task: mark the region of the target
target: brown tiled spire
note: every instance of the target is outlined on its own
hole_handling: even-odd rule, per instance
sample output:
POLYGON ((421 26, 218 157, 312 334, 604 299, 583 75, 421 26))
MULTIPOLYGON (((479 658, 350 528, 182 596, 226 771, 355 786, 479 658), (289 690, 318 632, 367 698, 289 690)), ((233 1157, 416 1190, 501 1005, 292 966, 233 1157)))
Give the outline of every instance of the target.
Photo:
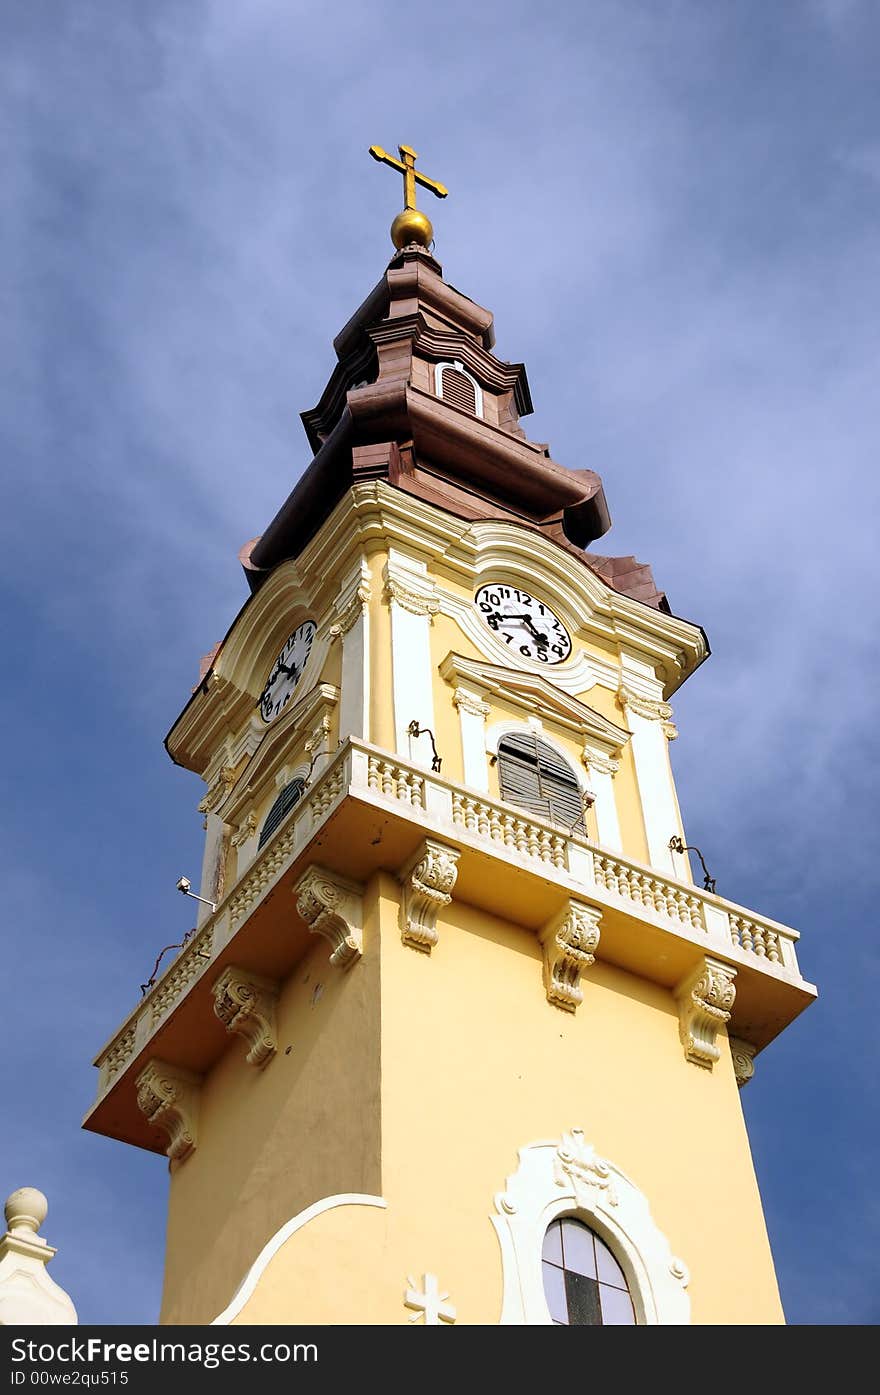
MULTIPOLYGON (((301 417, 315 457, 262 537, 242 550, 242 562, 253 590, 279 562, 298 554, 352 483, 377 478, 466 519, 502 518, 544 531, 590 564, 582 550, 606 532, 611 525, 600 476, 590 469, 570 470, 551 460, 548 446, 528 440, 519 420, 533 410, 524 366, 495 358, 492 314, 445 282, 440 265, 425 247, 410 245, 395 253, 384 275, 334 341, 338 362, 317 405, 301 417)), ((629 565, 617 572, 598 557, 592 567, 615 589, 627 590, 615 577, 637 581, 638 597, 656 606, 660 593, 629 565)))

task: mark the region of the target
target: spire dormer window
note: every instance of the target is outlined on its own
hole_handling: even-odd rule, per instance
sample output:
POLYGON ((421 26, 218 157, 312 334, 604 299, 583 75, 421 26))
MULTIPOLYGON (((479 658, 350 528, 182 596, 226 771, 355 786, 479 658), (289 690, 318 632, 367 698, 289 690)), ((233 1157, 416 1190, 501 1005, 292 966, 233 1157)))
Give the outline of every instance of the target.
POLYGON ((460 361, 439 362, 435 367, 435 390, 437 396, 466 411, 482 419, 483 415, 483 396, 481 387, 460 361))

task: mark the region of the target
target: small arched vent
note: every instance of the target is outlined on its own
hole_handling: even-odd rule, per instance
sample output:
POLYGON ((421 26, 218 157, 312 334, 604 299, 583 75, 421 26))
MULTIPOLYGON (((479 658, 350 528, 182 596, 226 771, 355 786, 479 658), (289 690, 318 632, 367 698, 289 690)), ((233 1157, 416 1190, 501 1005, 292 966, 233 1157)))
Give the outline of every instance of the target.
POLYGON ((437 395, 453 405, 478 417, 483 418, 483 406, 482 391, 479 385, 459 361, 437 364, 435 371, 435 386, 437 395))
POLYGON ((299 802, 305 789, 305 781, 301 777, 297 777, 287 785, 283 789, 273 804, 262 827, 258 842, 258 850, 262 848, 279 826, 289 811, 299 802))
POLYGON ((575 831, 585 832, 584 814, 585 800, 574 771, 553 747, 530 732, 508 734, 497 745, 501 798, 575 831))

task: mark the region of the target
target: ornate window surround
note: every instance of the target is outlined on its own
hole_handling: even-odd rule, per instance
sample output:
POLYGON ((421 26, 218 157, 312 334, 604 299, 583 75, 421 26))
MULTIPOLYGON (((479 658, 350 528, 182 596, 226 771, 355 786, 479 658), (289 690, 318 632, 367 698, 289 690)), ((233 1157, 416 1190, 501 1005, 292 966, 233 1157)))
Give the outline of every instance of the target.
POLYGON ((498 759, 500 741, 508 735, 532 734, 551 747, 572 773, 582 794, 592 795, 585 768, 582 763, 546 730, 540 718, 524 716, 521 720, 506 718, 486 727, 486 752, 498 759))
POLYGON ((690 1277, 685 1264, 673 1254, 668 1241, 652 1219, 647 1199, 621 1170, 596 1154, 580 1129, 571 1129, 558 1140, 533 1143, 519 1150, 519 1165, 495 1200, 496 1215, 491 1217, 501 1248, 503 1283, 502 1325, 553 1325, 544 1293, 541 1259, 544 1236, 551 1221, 567 1214, 584 1220, 611 1247, 627 1278, 638 1325, 681 1325, 690 1323, 690 1302, 686 1289, 690 1277))

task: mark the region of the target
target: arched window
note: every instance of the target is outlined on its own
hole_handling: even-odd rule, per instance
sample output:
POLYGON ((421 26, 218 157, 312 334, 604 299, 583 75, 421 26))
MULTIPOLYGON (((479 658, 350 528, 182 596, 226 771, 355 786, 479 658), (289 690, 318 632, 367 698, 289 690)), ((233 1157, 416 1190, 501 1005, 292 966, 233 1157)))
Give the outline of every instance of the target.
POLYGON ((438 363, 435 368, 435 389, 437 396, 478 417, 483 418, 483 400, 481 387, 459 361, 438 363))
POLYGON ((262 848, 279 826, 289 811, 299 802, 306 787, 304 779, 297 777, 284 787, 272 806, 268 814, 261 830, 258 842, 258 850, 262 848))
POLYGON ((530 732, 508 734, 498 744, 499 779, 502 798, 573 830, 585 831, 584 816, 585 798, 574 772, 564 759, 546 742, 530 732))
POLYGON ((552 1320, 557 1325, 634 1325, 635 1316, 627 1280, 616 1258, 600 1236, 582 1221, 572 1216, 564 1216, 552 1222, 544 1236, 542 1262, 544 1292, 552 1320))

